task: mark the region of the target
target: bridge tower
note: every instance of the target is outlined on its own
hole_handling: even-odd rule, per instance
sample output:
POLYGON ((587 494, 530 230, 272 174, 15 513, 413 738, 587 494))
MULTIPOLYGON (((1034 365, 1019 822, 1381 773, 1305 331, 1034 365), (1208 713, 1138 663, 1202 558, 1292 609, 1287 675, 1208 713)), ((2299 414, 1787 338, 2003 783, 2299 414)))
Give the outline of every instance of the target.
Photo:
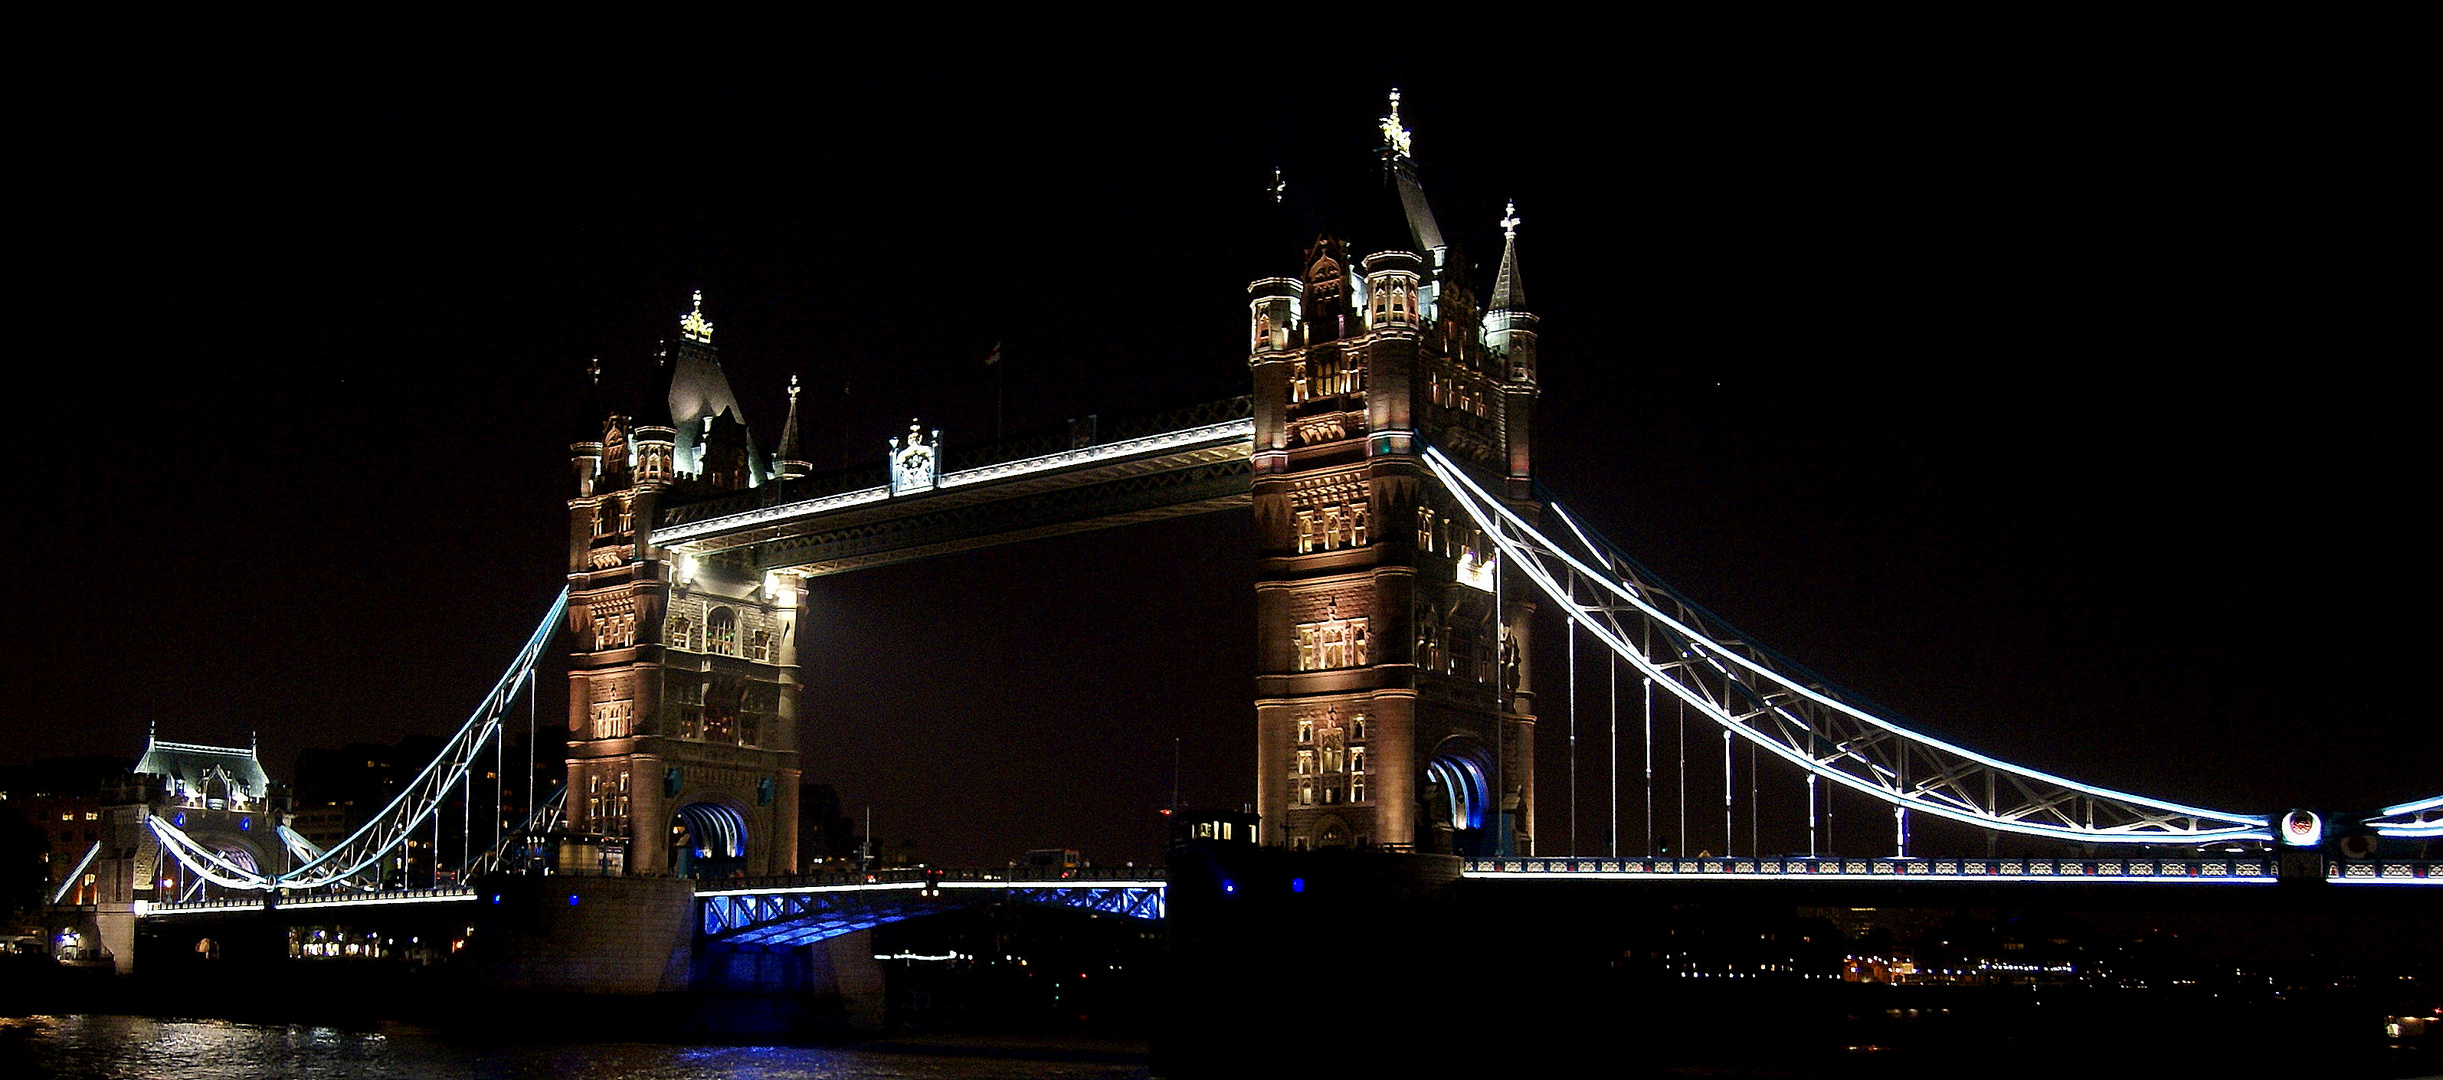
POLYGON ((677 348, 658 357, 628 401, 612 401, 596 365, 572 450, 575 480, 569 549, 571 662, 567 815, 571 838, 561 850, 563 868, 646 876, 794 872, 800 768, 795 724, 799 689, 795 624, 801 598, 795 576, 758 574, 749 563, 676 554, 655 545, 651 527, 664 503, 758 488, 796 464, 793 414, 777 456, 757 449, 718 360, 700 292, 682 322, 677 348))
POLYGON ((1253 497, 1261 554, 1258 590, 1258 796, 1266 842, 1295 847, 1363 846, 1483 856, 1533 848, 1534 714, 1526 632, 1533 606, 1503 587, 1491 547, 1436 491, 1420 456, 1426 444, 1437 445, 1529 513, 1531 418, 1536 395, 1534 317, 1525 311, 1517 264, 1515 211, 1504 216, 1505 248, 1490 305, 1480 306, 1459 249, 1445 242, 1418 180, 1396 89, 1385 117, 1376 215, 1347 236, 1316 235, 1295 277, 1263 278, 1250 285, 1250 356, 1255 398, 1253 497))

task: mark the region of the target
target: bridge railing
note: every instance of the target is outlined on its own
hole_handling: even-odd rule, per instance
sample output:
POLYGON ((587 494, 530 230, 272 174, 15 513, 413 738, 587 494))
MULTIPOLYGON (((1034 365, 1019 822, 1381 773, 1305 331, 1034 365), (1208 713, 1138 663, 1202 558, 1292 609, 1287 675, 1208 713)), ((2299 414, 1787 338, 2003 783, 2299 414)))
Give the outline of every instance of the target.
POLYGON ((1641 878, 1724 878, 2018 881, 2125 881, 2273 883, 2278 877, 2275 859, 2251 855, 2184 858, 2106 857, 2084 858, 1897 858, 1781 857, 1513 858, 1469 860, 1463 872, 1470 876, 1622 877, 1641 878))
MULTIPOLYGON (((2123 882, 2269 884, 2280 878, 2277 859, 2255 855, 2191 857, 1985 858, 1694 857, 1594 858, 1507 858, 1468 860, 1463 873, 1469 877, 1720 880, 1732 879, 2020 882, 2123 882)), ((2393 858, 2334 858, 2326 863, 2325 880, 2340 885, 2443 886, 2443 861, 2393 858)))
POLYGON ((170 902, 157 902, 148 906, 147 913, 154 914, 234 909, 263 911, 266 907, 287 908, 344 905, 358 906, 374 904, 473 899, 478 893, 473 887, 449 887, 350 893, 321 893, 275 897, 267 904, 265 895, 170 902))

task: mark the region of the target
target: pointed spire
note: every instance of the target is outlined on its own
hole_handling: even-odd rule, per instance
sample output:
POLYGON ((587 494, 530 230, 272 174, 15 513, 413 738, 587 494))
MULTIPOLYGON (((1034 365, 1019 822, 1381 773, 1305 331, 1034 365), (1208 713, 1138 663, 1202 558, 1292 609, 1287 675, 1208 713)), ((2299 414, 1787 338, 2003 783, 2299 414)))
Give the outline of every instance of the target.
POLYGON ((787 392, 789 401, 786 419, 778 448, 779 456, 784 459, 793 458, 796 454, 798 439, 798 400, 801 389, 798 377, 793 373, 790 377, 787 392))
POLYGON ((785 479, 801 477, 811 474, 811 465, 799 451, 798 400, 801 388, 797 375, 792 373, 787 391, 789 399, 788 412, 772 466, 773 475, 785 479))
POLYGON ((1519 217, 1513 200, 1506 207, 1504 216, 1500 222, 1505 236, 1504 250, 1488 309, 1495 311, 1524 311, 1523 284, 1518 270, 1515 238, 1517 227, 1524 222, 1519 217))

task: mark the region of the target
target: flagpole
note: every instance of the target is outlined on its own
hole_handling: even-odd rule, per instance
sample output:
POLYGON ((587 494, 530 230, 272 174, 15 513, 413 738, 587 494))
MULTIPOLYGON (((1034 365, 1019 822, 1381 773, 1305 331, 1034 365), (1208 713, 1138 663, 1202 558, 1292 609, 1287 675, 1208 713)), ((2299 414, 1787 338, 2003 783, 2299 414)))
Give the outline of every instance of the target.
POLYGON ((997 341, 984 361, 985 365, 992 368, 995 374, 995 438, 996 446, 1002 442, 1005 437, 1003 422, 1003 397, 1004 377, 1002 373, 1001 354, 1001 343, 997 341))

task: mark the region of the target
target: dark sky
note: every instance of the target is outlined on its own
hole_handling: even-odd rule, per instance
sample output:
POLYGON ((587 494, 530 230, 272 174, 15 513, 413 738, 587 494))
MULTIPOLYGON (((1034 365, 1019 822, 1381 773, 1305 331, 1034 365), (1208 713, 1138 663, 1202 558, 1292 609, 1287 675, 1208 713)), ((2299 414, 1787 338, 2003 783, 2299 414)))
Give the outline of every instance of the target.
MULTIPOLYGON (((2364 808, 2443 791, 2430 673, 2432 428, 2423 399, 2430 275, 2409 273, 2437 239, 2405 68, 2289 30, 1817 29, 1627 33, 1602 50, 1461 29, 1416 47, 1210 35, 1156 42, 1013 27, 946 44, 824 26, 405 26, 304 52, 218 22, 41 57, 17 75, 22 426, 8 606, 21 617, 0 714, 13 753, 137 752, 149 721, 173 738, 238 743, 258 729, 275 775, 304 747, 455 728, 561 584, 571 402, 586 360, 637 364, 701 287, 727 370, 762 438, 776 436, 786 377, 804 378, 817 464, 869 460, 912 414, 968 439, 994 423, 985 351, 1003 341, 1010 429, 1245 392, 1243 283, 1294 268, 1256 223, 1272 166, 1317 213, 1363 182, 1385 91, 1397 84, 1442 226, 1491 274, 1503 199, 1518 200, 1528 305, 1544 318, 1538 472, 1584 519, 1752 636, 1959 742, 2080 778, 2229 809, 2364 808)), ((1200 806, 1252 799, 1252 526, 1236 514, 1022 545, 818 582, 808 627, 806 769, 938 862, 984 862, 1059 843, 1106 861, 1150 856, 1179 738, 1183 793, 1200 806)), ((1566 828, 1558 634, 1543 643, 1546 842, 1566 828)))

